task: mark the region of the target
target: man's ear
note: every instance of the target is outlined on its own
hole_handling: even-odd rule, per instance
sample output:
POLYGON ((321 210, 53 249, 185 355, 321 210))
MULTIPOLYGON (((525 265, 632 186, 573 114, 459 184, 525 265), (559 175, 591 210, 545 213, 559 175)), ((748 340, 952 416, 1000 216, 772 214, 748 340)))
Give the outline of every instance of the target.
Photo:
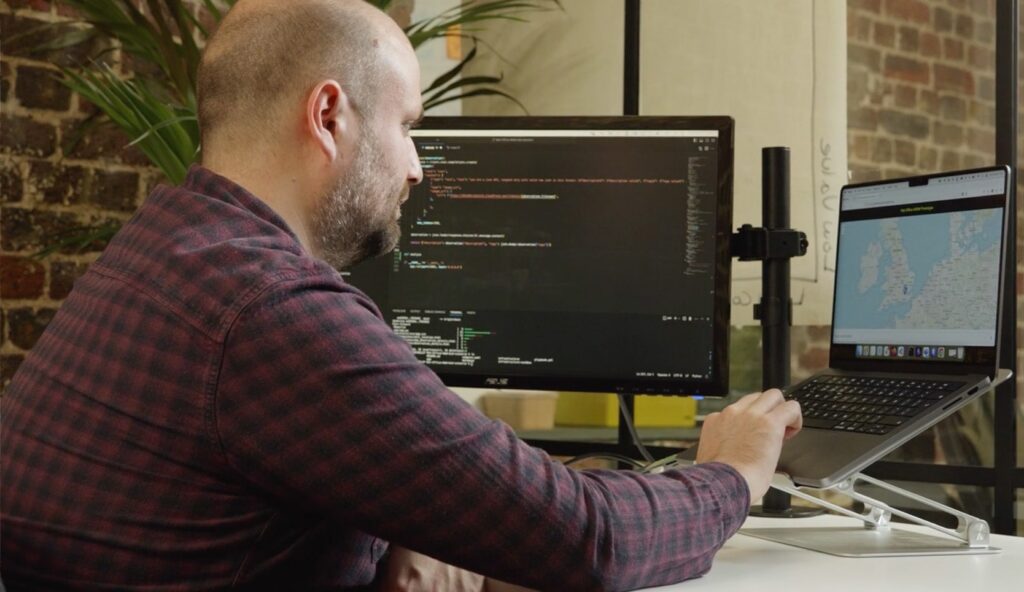
POLYGON ((351 114, 352 108, 347 96, 337 81, 331 80, 325 80, 317 85, 311 92, 308 98, 305 116, 307 131, 320 149, 328 159, 333 160, 339 157, 339 145, 344 134, 348 133, 348 124, 351 114))

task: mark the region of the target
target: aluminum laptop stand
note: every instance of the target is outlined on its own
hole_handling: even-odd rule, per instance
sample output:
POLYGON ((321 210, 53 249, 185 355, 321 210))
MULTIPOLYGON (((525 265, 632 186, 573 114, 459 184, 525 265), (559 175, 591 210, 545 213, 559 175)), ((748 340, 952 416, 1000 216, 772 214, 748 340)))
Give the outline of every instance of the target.
MULTIPOLYGON (((826 488, 798 486, 786 475, 777 472, 771 484, 772 488, 807 501, 832 512, 861 520, 862 527, 808 527, 796 526, 777 528, 741 528, 741 534, 815 551, 846 557, 870 557, 934 555, 993 554, 1001 550, 990 545, 990 529, 986 521, 859 472, 826 488), (862 482, 880 488, 903 499, 912 501, 957 519, 957 528, 951 529, 898 509, 858 491, 856 486, 862 482), (864 513, 858 513, 808 492, 830 493, 864 504, 864 513), (892 528, 890 523, 893 515, 943 534, 939 536, 892 528)), ((675 455, 653 462, 644 472, 655 473, 671 468, 693 464, 688 460, 680 460, 675 455)), ((999 370, 987 390, 991 390, 1012 376, 1010 370, 999 370)))
POLYGON ((810 488, 797 486, 784 474, 776 474, 770 486, 836 513, 864 521, 862 527, 814 527, 746 528, 739 530, 741 534, 844 557, 872 557, 926 555, 988 554, 998 553, 999 549, 990 546, 990 531, 986 521, 861 473, 858 473, 827 488, 810 488), (891 506, 858 491, 856 486, 862 481, 957 519, 956 529, 947 528, 891 506), (826 492, 862 503, 865 509, 861 514, 824 499, 811 495, 807 491, 826 492), (928 527, 946 536, 938 536, 891 528, 890 521, 894 515, 914 523, 928 527))

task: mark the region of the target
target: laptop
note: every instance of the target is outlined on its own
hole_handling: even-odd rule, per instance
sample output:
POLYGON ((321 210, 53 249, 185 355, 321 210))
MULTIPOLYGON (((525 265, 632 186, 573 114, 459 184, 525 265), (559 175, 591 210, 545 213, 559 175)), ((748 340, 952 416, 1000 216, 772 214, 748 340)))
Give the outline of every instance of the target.
MULTIPOLYGON (((784 444, 778 469, 799 485, 825 488, 858 472, 990 389, 997 377, 1001 298, 1004 275, 1010 168, 992 167, 845 186, 841 191, 829 368, 784 390, 786 397, 801 402, 805 428, 784 444)), ((696 447, 680 457, 693 458, 696 447)))

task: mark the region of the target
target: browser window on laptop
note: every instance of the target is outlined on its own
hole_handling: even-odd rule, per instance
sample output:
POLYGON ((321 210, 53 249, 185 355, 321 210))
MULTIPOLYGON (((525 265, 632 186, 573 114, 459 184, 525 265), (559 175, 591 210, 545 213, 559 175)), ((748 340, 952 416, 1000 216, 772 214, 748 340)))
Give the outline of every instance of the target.
POLYGON ((842 199, 833 324, 833 355, 840 359, 926 362, 937 365, 994 364, 1005 204, 1006 172, 999 169, 935 178, 921 185, 908 181, 845 189, 842 199))

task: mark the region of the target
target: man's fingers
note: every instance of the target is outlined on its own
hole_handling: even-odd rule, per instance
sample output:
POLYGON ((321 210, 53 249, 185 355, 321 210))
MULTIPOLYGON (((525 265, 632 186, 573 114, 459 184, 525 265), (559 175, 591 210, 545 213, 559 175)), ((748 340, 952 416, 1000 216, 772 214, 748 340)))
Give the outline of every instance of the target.
POLYGON ((742 410, 746 409, 756 402, 762 393, 751 393, 742 397, 738 400, 729 406, 732 407, 736 410, 742 410))
POLYGON ((802 415, 799 403, 795 401, 790 400, 776 406, 770 413, 773 416, 785 427, 785 438, 793 437, 802 427, 802 415))
POLYGON ((773 388, 760 393, 751 403, 750 408, 751 410, 763 413, 768 413, 778 406, 784 401, 784 397, 779 389, 773 388))

